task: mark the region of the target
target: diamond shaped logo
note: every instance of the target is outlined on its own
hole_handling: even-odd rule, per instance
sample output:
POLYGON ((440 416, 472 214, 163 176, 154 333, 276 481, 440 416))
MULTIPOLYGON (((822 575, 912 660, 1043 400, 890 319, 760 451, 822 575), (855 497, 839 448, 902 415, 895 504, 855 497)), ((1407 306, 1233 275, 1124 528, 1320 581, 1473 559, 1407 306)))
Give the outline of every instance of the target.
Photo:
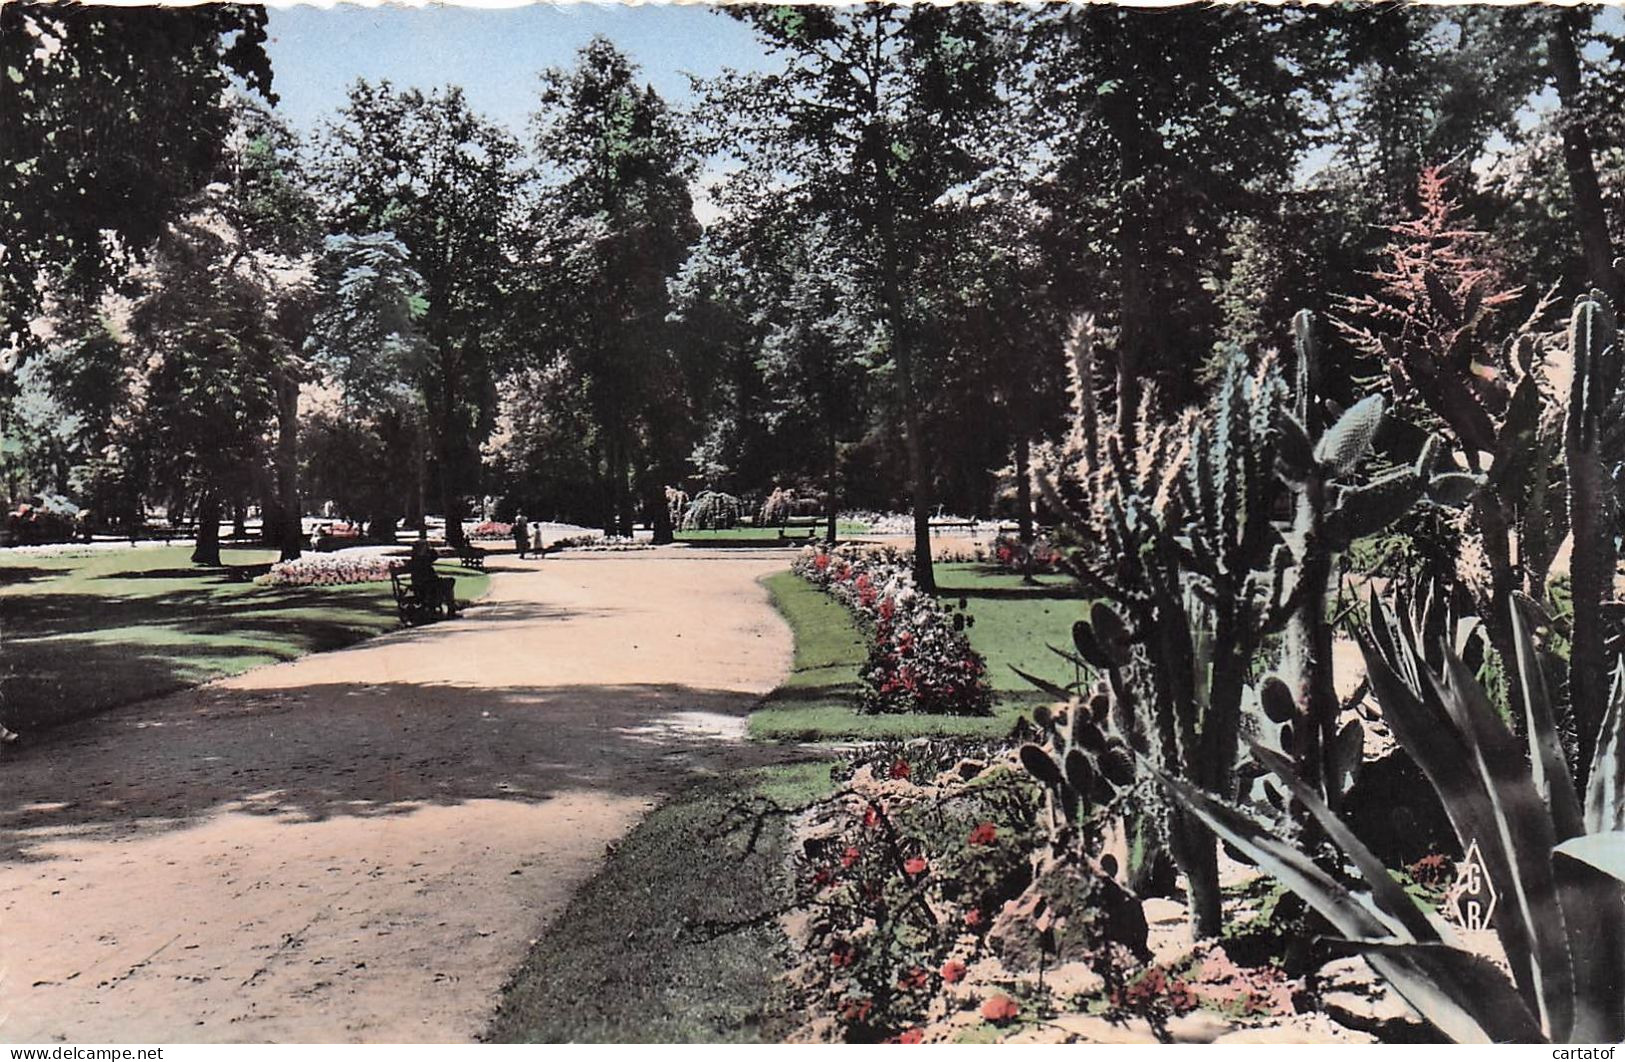
POLYGON ((1470 843, 1463 862, 1459 865, 1457 879, 1446 895, 1444 909, 1463 929, 1473 931, 1485 930, 1490 927, 1497 899, 1485 862, 1475 839, 1470 843))

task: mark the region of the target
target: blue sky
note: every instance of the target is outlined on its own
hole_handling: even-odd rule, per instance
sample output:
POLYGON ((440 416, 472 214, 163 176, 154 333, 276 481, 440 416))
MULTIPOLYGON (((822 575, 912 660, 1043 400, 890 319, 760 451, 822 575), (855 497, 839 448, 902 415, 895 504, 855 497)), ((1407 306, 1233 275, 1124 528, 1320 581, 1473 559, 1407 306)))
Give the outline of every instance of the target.
POLYGON ((703 7, 652 5, 637 7, 580 3, 491 10, 450 7, 403 8, 397 7, 276 8, 269 11, 269 50, 283 116, 300 131, 313 131, 345 101, 347 87, 359 77, 428 89, 454 84, 462 86, 475 109, 525 139, 527 118, 534 108, 538 73, 547 68, 572 66, 576 51, 596 33, 609 37, 641 67, 644 76, 667 100, 684 105, 693 101, 684 72, 711 76, 726 67, 759 70, 766 59, 748 28, 734 20, 703 7))

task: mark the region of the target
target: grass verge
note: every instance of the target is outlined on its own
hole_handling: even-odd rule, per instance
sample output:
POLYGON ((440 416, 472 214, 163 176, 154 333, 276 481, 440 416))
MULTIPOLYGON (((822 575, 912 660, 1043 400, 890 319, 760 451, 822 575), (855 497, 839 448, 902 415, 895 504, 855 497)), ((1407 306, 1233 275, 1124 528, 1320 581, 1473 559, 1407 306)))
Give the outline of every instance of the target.
POLYGON ((940 595, 964 598, 975 621, 969 632, 972 644, 987 660, 995 697, 995 713, 985 717, 900 714, 871 716, 857 711, 862 687, 860 671, 867 657, 866 641, 848 612, 829 596, 788 571, 765 579, 775 605, 795 633, 795 655, 790 676, 750 718, 750 734, 760 740, 795 741, 873 740, 927 736, 995 737, 1008 733, 1018 716, 1049 699, 1016 675, 1011 666, 1057 681, 1071 681, 1074 669, 1047 647, 1071 645, 1071 624, 1083 614, 1083 601, 1068 577, 1042 575, 1037 586, 1024 585, 1020 576, 979 564, 943 564, 936 567, 940 595))
POLYGON ((545 931, 505 989, 497 1013, 483 1039, 490 1042, 779 1042, 797 1021, 775 983, 789 959, 788 945, 773 921, 759 916, 782 907, 791 895, 785 872, 789 826, 784 818, 767 818, 752 847, 750 820, 727 815, 744 800, 763 796, 786 808, 802 805, 833 791, 828 763, 811 763, 744 771, 700 780, 646 819, 614 849, 604 870, 577 893, 561 916, 545 931), (718 925, 739 927, 718 933, 718 925))
MULTIPOLYGON (((0 632, 4 639, 0 665, 0 716, 15 730, 35 729, 312 652, 334 649, 394 629, 398 623, 389 583, 293 588, 260 586, 232 580, 226 571, 190 565, 189 545, 54 556, 0 553, 0 632)), ((469 601, 486 593, 490 578, 451 563, 439 570, 457 578, 458 598, 469 601)), ((231 549, 221 552, 226 565, 266 564, 276 559, 276 551, 231 549)))

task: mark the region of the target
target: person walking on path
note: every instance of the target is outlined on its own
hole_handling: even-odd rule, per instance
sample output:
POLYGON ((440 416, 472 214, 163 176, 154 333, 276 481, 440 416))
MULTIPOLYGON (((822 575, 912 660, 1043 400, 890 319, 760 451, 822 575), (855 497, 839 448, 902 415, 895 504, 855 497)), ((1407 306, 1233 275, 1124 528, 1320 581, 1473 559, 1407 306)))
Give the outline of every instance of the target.
POLYGON ((519 558, 524 560, 531 547, 529 525, 523 513, 517 515, 512 526, 512 531, 519 558))
POLYGON ((532 527, 531 534, 531 551, 539 560, 545 557, 545 546, 543 540, 542 524, 538 523, 532 527))

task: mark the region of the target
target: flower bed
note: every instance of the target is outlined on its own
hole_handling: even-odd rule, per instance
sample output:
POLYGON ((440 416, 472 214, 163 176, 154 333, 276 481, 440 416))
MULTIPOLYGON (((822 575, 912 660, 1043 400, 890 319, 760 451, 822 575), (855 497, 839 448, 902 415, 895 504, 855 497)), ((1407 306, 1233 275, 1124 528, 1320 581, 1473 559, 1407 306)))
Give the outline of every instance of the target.
POLYGON ((1234 962, 1217 941, 1194 942, 1166 915, 1150 926, 1143 902, 1123 887, 1116 857, 1099 852, 1109 816, 1102 808, 1085 823, 1095 855, 1081 857, 1071 842, 1057 842, 1044 800, 1012 747, 920 740, 868 747, 852 754, 836 774, 846 782, 834 796, 806 807, 792 823, 797 899, 779 922, 798 956, 789 982, 801 995, 808 1019, 790 1040, 915 1043, 984 1040, 1119 1042, 1215 1038, 1222 1033, 1262 1026, 1291 1031, 1307 1042, 1344 1039, 1314 1015, 1295 1014, 1294 996, 1306 987, 1272 966, 1249 967, 1234 962))
POLYGON ((297 559, 275 563, 267 574, 257 577, 253 582, 263 586, 291 586, 338 585, 388 580, 395 565, 384 551, 347 551, 340 553, 307 554, 297 559))
POLYGON ((486 521, 474 526, 466 532, 468 538, 477 541, 494 541, 511 539, 513 534, 512 524, 495 521, 486 521))
POLYGON ((876 713, 918 712, 965 715, 986 714, 992 710, 985 660, 973 650, 963 631, 972 619, 917 589, 904 553, 881 547, 817 545, 802 552, 792 570, 842 603, 857 619, 871 639, 869 658, 862 673, 866 686, 863 710, 876 713))

